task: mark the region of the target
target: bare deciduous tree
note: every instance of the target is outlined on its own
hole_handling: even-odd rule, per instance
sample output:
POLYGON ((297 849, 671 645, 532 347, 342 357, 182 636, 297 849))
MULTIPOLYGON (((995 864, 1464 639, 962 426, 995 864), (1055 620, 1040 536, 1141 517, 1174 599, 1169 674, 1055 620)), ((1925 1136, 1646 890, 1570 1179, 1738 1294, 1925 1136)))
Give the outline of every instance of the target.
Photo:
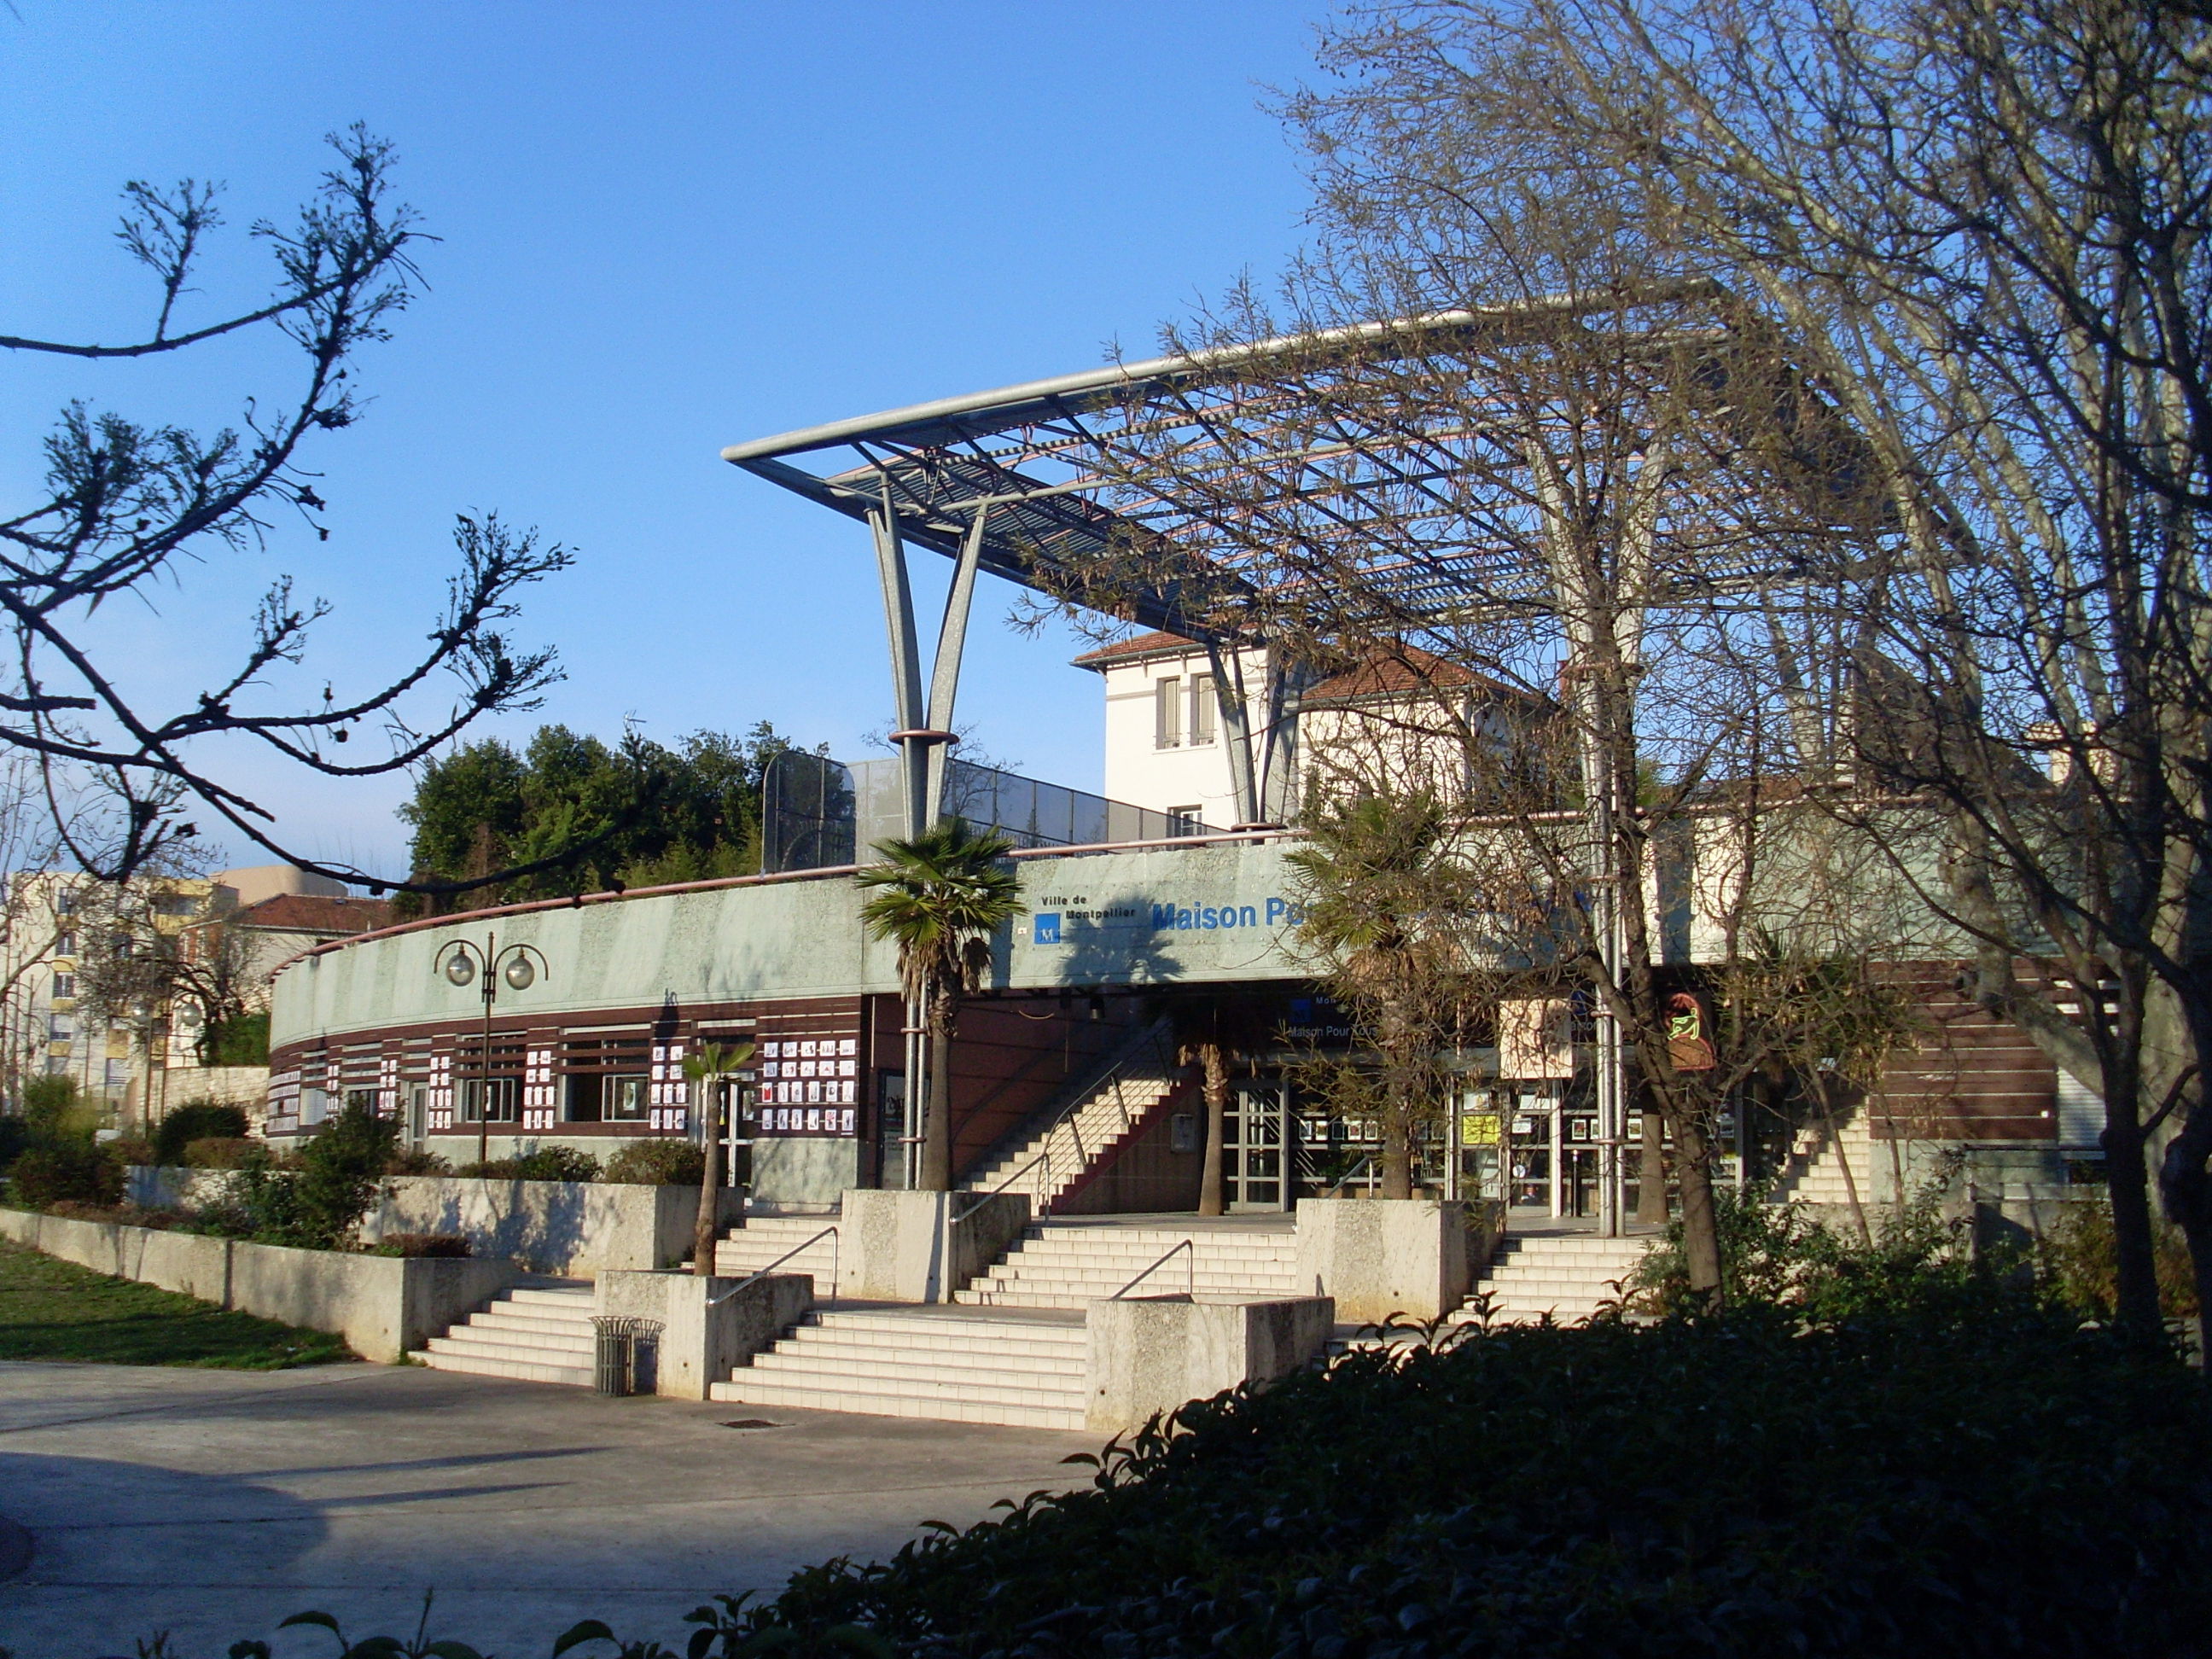
POLYGON ((126 595, 147 600, 194 559, 259 543, 282 515, 330 537, 307 450, 312 439, 349 427, 362 413, 354 380, 360 349, 382 339, 416 285, 415 251, 423 239, 411 211, 390 198, 391 147, 356 126, 331 139, 338 160, 290 226, 257 221, 252 234, 274 254, 276 277, 269 298, 204 323, 187 318, 200 258, 222 223, 216 185, 187 179, 170 190, 131 182, 118 239, 128 255, 154 273, 159 305, 143 338, 111 345, 0 334, 0 349, 108 365, 168 356, 248 330, 276 331, 298 348, 300 381, 287 396, 248 400, 239 426, 205 436, 72 403, 46 439, 44 497, 0 518, 0 603, 10 647, 0 688, 0 744, 40 763, 66 854, 96 875, 122 879, 198 830, 185 816, 195 801, 248 840, 294 863, 359 882, 362 872, 325 868, 283 845, 270 811, 206 769, 200 758, 210 738, 251 737, 314 773, 336 777, 368 776, 409 767, 485 712, 529 709, 558 672, 550 651, 517 649, 501 630, 521 588, 568 565, 569 555, 489 515, 459 518, 454 537, 460 561, 423 652, 375 687, 341 694, 333 681, 309 706, 268 702, 268 680, 303 661, 311 626, 325 611, 280 579, 261 600, 234 667, 174 709, 150 708, 133 690, 128 665, 103 653, 88 619, 126 595), (66 805, 88 781, 105 788, 110 809, 88 819, 66 805), (390 741, 372 756, 344 746, 373 721, 390 741), (450 700, 431 695, 441 674, 459 682, 450 700))

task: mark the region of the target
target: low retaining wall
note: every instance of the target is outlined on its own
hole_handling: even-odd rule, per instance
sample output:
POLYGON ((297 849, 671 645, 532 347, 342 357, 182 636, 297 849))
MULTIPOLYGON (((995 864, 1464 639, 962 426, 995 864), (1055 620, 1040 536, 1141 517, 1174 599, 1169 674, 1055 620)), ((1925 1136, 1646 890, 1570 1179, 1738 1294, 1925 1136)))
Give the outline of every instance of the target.
POLYGON ((1175 1298, 1094 1301, 1086 1313, 1086 1428, 1116 1434, 1139 1426, 1153 1416, 1249 1382, 1267 1382, 1306 1364, 1322 1352, 1337 1316, 1331 1298, 1318 1297, 1263 1302, 1194 1303, 1175 1298))
MULTIPOLYGON (((432 1176, 386 1177, 382 1199, 360 1226, 362 1242, 372 1245, 393 1233, 437 1233, 465 1237, 477 1257, 509 1257, 533 1272, 583 1278, 614 1270, 652 1270, 683 1261, 693 1241, 700 1193, 696 1186, 517 1181, 432 1176)), ((143 1206, 191 1206, 220 1197, 230 1172, 133 1166, 129 1172, 125 1195, 143 1206)), ((744 1206, 742 1190, 721 1188, 717 1193, 717 1232, 738 1224, 744 1206)))
POLYGON ((143 1282, 284 1323, 337 1333, 364 1358, 392 1364, 502 1292, 521 1276, 514 1262, 499 1259, 405 1259, 294 1249, 0 1209, 0 1236, 104 1273, 143 1282))
POLYGON ((710 1387, 786 1334, 814 1304, 813 1279, 805 1274, 774 1274, 753 1279, 666 1272, 617 1271, 603 1273, 595 1285, 596 1313, 638 1316, 658 1321, 664 1328, 653 1346, 653 1392, 663 1396, 694 1400, 708 1399, 710 1387))

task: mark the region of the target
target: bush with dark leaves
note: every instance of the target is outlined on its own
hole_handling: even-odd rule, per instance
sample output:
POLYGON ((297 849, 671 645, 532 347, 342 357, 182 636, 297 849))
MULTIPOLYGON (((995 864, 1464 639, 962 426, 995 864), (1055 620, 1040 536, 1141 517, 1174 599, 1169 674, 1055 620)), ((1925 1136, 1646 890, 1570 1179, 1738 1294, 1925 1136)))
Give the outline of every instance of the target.
POLYGON ((731 1617, 727 1650, 750 1642, 816 1653, 839 1626, 880 1632, 904 1652, 949 1659, 1407 1659, 1510 1653, 1518 1659, 1738 1655, 2204 1653, 2212 1644, 2212 1585, 2195 1542, 2212 1523, 2212 1413, 2203 1382, 2168 1353, 2130 1351, 2046 1309, 1978 1285, 1908 1310, 1816 1325, 1767 1307, 1712 1319, 1502 1329, 1447 1347, 1351 1353, 1327 1369, 1196 1405, 1108 1454, 1090 1491, 1029 1499, 1000 1521, 925 1539, 879 1565, 839 1561, 800 1573, 780 1600, 731 1617))

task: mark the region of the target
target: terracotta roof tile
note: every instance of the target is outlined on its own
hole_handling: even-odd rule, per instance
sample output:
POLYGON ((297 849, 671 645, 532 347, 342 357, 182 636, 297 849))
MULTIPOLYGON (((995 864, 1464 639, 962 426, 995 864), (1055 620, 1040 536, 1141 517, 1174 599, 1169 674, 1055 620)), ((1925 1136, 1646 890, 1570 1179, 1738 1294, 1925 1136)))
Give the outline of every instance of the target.
POLYGON ((361 933, 390 925, 392 907, 387 900, 301 894, 281 894, 233 912, 232 921, 245 927, 309 933, 335 936, 361 933))
POLYGON ((1113 643, 1072 659, 1073 665, 1103 669, 1113 664, 1154 656, 1181 655, 1202 651, 1204 647, 1196 641, 1168 632, 1154 631, 1113 643))

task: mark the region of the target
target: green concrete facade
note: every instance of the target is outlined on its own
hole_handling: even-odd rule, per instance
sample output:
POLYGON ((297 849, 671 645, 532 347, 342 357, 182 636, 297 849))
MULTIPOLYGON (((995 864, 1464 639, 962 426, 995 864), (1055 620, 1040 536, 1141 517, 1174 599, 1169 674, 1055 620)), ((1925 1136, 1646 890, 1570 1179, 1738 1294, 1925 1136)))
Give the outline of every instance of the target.
MULTIPOLYGON (((482 1010, 475 988, 453 986, 435 969, 452 939, 531 945, 550 966, 527 991, 501 990, 498 1017, 582 1020, 598 1010, 676 1001, 686 1005, 896 993, 898 984, 895 950, 867 938, 858 916, 861 896, 848 874, 824 874, 463 917, 361 940, 297 960, 278 975, 273 988, 271 1042, 276 1047, 399 1026, 468 1026, 482 1010)), ((993 988, 1035 989, 1296 980, 1311 973, 1299 955, 1281 841, 1027 857, 1017 860, 1028 913, 994 942, 993 988)))

